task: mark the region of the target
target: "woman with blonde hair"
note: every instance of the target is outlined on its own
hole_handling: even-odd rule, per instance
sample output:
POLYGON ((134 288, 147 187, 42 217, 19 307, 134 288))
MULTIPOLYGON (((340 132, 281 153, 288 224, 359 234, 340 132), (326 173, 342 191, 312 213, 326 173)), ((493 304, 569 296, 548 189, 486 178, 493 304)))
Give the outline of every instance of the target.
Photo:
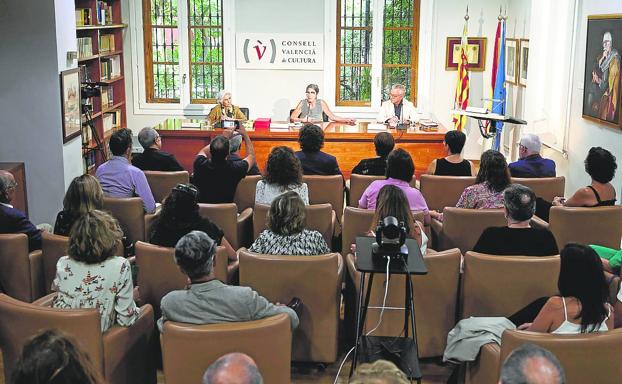
POLYGON ((102 333, 114 325, 129 326, 136 321, 139 315, 139 310, 133 299, 133 287, 130 264, 125 258, 114 255, 117 244, 122 235, 117 220, 107 213, 99 210, 94 210, 85 213, 77 219, 72 228, 69 237, 68 256, 64 256, 59 259, 56 266, 56 276, 52 285, 52 290, 58 293, 53 303, 53 307, 62 309, 95 308, 100 312, 102 333))
POLYGON ((68 236, 72 226, 79 216, 87 212, 97 209, 102 209, 104 197, 103 191, 99 182, 96 177, 86 174, 74 178, 66 192, 63 202, 63 210, 57 214, 54 230, 55 234, 64 236, 68 236))

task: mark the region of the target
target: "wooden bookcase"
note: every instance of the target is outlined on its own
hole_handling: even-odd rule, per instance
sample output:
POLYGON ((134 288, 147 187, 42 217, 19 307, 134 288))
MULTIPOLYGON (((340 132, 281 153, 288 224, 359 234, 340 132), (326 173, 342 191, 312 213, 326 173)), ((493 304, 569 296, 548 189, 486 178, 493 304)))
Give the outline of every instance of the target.
MULTIPOLYGON (((76 37, 78 41, 78 66, 80 70, 81 81, 87 81, 99 84, 101 95, 90 98, 88 103, 92 105, 91 114, 98 136, 103 144, 105 153, 108 153, 107 142, 112 132, 127 125, 124 71, 123 34, 127 25, 122 23, 121 6, 121 0, 75 0, 76 16, 76 37)), ((86 115, 83 114, 82 140, 84 172, 93 173, 96 167, 104 161, 104 152, 94 149, 96 144, 89 127, 86 123, 86 115)))

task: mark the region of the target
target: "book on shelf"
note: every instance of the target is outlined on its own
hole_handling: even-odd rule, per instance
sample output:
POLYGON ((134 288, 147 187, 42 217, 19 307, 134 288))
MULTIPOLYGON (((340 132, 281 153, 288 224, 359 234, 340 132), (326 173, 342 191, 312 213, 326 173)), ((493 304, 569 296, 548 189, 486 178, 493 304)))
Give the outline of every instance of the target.
POLYGON ((111 131, 114 127, 113 119, 114 119, 113 115, 109 113, 104 113, 103 116, 103 126, 104 136, 107 132, 111 131))
POLYGON ((101 80, 109 80, 120 76, 121 74, 120 55, 116 55, 108 58, 101 58, 101 80))
POLYGON ((97 1, 97 7, 96 5, 97 15, 97 21, 99 25, 113 24, 112 20, 113 18, 113 13, 112 8, 109 4, 104 1, 97 1))
POLYGON ((117 128, 120 126, 121 120, 121 110, 119 109, 114 109, 116 110, 109 111, 105 113, 104 114, 104 131, 112 129, 117 128), (110 120, 107 124, 106 119, 110 120))
POLYGON ((114 34, 102 34, 99 39, 99 52, 102 53, 110 52, 115 50, 115 45, 114 34))
POLYGON ((114 103, 113 87, 111 86, 102 86, 101 89, 101 96, 102 108, 111 107, 114 103))
POLYGON ((90 56, 94 55, 93 54, 92 41, 92 37, 79 37, 78 39, 77 37, 78 53, 78 58, 82 58, 90 56))
POLYGON ((92 22, 91 17, 91 9, 89 8, 76 8, 75 11, 76 21, 76 25, 79 26, 86 26, 91 25, 92 22))

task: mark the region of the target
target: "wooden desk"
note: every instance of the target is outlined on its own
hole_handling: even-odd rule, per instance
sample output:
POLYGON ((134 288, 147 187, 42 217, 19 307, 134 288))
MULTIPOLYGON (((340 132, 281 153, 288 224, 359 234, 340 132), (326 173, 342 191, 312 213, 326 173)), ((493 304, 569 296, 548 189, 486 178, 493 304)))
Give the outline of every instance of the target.
MULTIPOLYGON (((331 122, 321 124, 325 134, 325 141, 323 151, 336 156, 340 167, 345 177, 349 178, 352 169, 362 158, 376 157, 373 139, 377 131, 368 131, 368 123, 362 122, 352 125, 331 122)), ((154 127, 159 133, 162 138, 162 150, 174 154, 182 166, 190 172, 197 152, 222 130, 201 128, 183 128, 181 119, 168 119, 162 123, 154 127)), ((424 132, 416 128, 410 128, 406 131, 389 130, 395 138, 397 147, 407 150, 411 155, 415 164, 415 172, 418 177, 425 171, 432 160, 446 155, 443 145, 444 135, 446 131, 445 127, 439 126, 439 132, 424 132)), ((272 128, 268 131, 248 131, 256 152, 258 166, 263 172, 269 153, 273 147, 283 145, 288 146, 297 151, 301 148, 297 142, 299 127, 291 127, 285 130, 272 128)), ((186 121, 199 122, 200 120, 182 120, 186 121)))

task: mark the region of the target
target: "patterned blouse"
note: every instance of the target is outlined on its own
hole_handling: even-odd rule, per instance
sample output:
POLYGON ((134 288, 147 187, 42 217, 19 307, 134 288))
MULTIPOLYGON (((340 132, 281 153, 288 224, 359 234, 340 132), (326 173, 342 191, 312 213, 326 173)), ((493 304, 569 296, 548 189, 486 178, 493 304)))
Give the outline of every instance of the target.
POLYGON ((293 184, 289 185, 285 188, 275 184, 266 183, 264 180, 259 180, 256 187, 255 203, 270 205, 277 196, 288 191, 294 191, 300 196, 306 205, 309 205, 308 188, 306 182, 299 185, 293 184))
POLYGON ((51 288, 59 293, 53 303, 53 307, 62 309, 97 308, 101 316, 101 329, 103 333, 113 325, 130 326, 137 320, 140 312, 133 299, 133 286, 129 261, 121 257, 113 256, 98 264, 88 264, 74 260, 67 256, 62 256, 57 263, 56 275, 51 288))
POLYGON ((482 182, 465 188, 456 205, 456 207, 461 208, 481 209, 500 208, 504 207, 503 191, 499 192, 492 191, 488 186, 488 182, 482 182))
POLYGON ((269 230, 264 230, 254 242, 249 250, 256 253, 276 255, 299 255, 303 256, 314 255, 320 255, 330 253, 330 249, 322 236, 318 231, 305 229, 300 233, 288 236, 284 236, 278 235, 269 230))

